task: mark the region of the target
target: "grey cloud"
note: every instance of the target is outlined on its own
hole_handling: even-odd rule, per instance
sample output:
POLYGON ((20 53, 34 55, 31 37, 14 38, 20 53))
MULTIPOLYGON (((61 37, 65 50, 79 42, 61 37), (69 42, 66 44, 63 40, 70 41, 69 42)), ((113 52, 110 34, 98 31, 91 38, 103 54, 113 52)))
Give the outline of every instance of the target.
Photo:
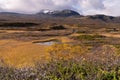
POLYGON ((55 10, 70 9, 80 12, 82 14, 87 15, 91 14, 89 15, 94 14, 104 14, 117 16, 120 15, 120 9, 119 11, 120 5, 119 7, 120 1, 118 0, 0 0, 0 11, 8 11, 13 12, 28 13, 35 13, 40 11, 41 10, 46 9, 55 10))

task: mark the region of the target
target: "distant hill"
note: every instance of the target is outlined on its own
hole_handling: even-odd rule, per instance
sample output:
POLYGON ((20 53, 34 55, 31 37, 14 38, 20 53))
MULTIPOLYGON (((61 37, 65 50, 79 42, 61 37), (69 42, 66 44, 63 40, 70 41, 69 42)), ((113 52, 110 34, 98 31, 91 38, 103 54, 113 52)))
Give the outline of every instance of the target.
POLYGON ((22 16, 27 15, 29 14, 24 14, 11 12, 0 12, 0 16, 22 16))
POLYGON ((120 17, 116 17, 104 15, 98 14, 99 15, 88 16, 87 15, 88 19, 96 20, 100 20, 106 22, 120 22, 120 17))

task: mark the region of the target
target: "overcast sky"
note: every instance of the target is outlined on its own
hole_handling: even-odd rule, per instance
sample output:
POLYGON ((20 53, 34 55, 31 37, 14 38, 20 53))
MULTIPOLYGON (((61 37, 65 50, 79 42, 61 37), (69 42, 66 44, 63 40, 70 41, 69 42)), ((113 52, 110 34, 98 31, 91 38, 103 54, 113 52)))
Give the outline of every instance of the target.
POLYGON ((102 14, 110 15, 115 16, 120 16, 120 0, 0 0, 0 12, 12 12, 25 13, 32 14, 30 13, 35 13, 39 12, 39 11, 44 9, 55 10, 69 9, 77 11, 81 14, 87 15, 102 14))

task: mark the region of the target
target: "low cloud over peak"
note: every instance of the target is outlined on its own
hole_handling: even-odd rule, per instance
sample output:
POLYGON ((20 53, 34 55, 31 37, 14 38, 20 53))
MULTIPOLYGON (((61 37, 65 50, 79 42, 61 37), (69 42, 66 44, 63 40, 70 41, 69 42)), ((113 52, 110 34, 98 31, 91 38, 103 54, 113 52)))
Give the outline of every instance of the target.
POLYGON ((119 3, 120 5, 120 0, 0 0, 0 11, 3 12, 3 11, 6 12, 13 12, 26 13, 33 14, 31 13, 36 13, 44 9, 54 10, 58 10, 69 9, 79 12, 80 14, 87 15, 102 14, 116 16, 120 16, 120 9, 119 11, 120 6, 119 3))

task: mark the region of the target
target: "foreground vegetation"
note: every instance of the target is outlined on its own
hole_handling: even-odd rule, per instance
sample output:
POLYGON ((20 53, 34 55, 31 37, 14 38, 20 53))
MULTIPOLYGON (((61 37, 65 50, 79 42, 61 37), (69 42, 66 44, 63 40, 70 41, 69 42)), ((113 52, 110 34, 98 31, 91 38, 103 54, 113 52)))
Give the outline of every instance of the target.
POLYGON ((57 61, 52 61, 48 63, 44 64, 37 64, 35 68, 21 69, 17 69, 5 67, 0 67, 0 80, 120 80, 120 65, 118 64, 119 65, 110 66, 104 65, 106 66, 102 65, 98 65, 94 64, 91 62, 85 62, 87 61, 81 62, 77 62, 73 60, 65 61, 67 60, 60 60, 59 62, 57 61))

